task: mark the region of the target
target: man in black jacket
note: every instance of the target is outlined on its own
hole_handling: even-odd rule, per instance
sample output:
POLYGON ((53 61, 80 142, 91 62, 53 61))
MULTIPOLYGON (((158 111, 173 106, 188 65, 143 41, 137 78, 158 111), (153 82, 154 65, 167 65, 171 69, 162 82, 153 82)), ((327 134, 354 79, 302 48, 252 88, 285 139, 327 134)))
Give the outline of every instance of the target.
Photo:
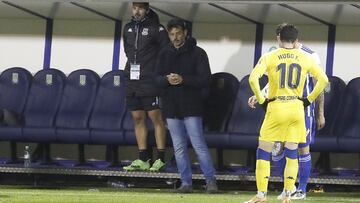
POLYGON ((168 22, 167 28, 171 42, 160 51, 156 65, 157 83, 163 88, 162 101, 162 111, 166 119, 171 136, 173 144, 178 171, 180 172, 182 185, 176 190, 181 193, 187 193, 192 192, 192 178, 191 165, 188 154, 187 143, 189 139, 196 153, 206 180, 207 192, 212 193, 217 192, 217 188, 214 169, 213 162, 204 138, 202 120, 203 105, 202 90, 209 85, 211 74, 208 58, 206 52, 196 45, 196 39, 187 36, 186 22, 178 19, 174 19, 168 22))
POLYGON ((149 8, 149 3, 145 2, 133 2, 132 11, 133 16, 131 21, 125 25, 123 33, 124 43, 124 49, 128 60, 125 67, 126 79, 125 89, 127 98, 126 99, 127 107, 132 115, 135 127, 135 133, 139 151, 139 159, 135 160, 129 166, 125 166, 123 170, 130 171, 142 170, 159 171, 166 165, 164 160, 166 136, 164 124, 161 113, 159 109, 159 90, 154 84, 154 73, 156 58, 160 49, 169 42, 167 33, 163 26, 159 24, 159 19, 156 13, 149 8), (145 123, 146 119, 146 114, 149 116, 154 126, 156 142, 158 151, 158 158, 150 168, 150 158, 147 147, 147 137, 148 131, 145 123))

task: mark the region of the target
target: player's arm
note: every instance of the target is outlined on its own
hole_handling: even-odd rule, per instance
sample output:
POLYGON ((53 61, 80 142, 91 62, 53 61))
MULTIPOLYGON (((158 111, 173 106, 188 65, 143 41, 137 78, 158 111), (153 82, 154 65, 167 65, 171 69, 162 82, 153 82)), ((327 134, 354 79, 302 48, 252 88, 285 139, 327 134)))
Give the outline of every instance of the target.
MULTIPOLYGON (((248 100, 248 106, 251 108, 256 108, 255 106, 256 102, 257 104, 258 102, 255 95, 251 96, 248 100)), ((268 92, 269 86, 268 82, 265 87, 261 90, 262 94, 266 97, 268 97, 268 92)))
POLYGON ((259 80, 263 75, 266 71, 266 59, 263 55, 263 57, 261 57, 258 63, 253 70, 250 75, 249 79, 249 83, 251 88, 254 93, 259 104, 263 104, 264 103, 266 98, 265 97, 262 93, 260 88, 259 81, 259 80))
POLYGON ((307 98, 309 102, 313 102, 324 90, 328 83, 328 79, 326 75, 319 65, 313 62, 312 65, 313 66, 309 69, 309 73, 313 75, 317 82, 312 92, 311 93, 307 98))
MULTIPOLYGON (((318 107, 317 116, 316 114, 317 123, 316 121, 317 128, 318 130, 322 129, 325 125, 324 107, 324 90, 317 98, 315 102, 318 107)), ((320 67, 321 65, 320 58, 318 54, 315 51, 311 56, 320 67)), ((315 85, 317 81, 314 77, 313 79, 314 85, 315 85)))
MULTIPOLYGON (((324 107, 324 90, 317 98, 315 101, 317 106, 318 106, 316 118, 317 129, 319 130, 323 128, 325 125, 324 107)), ((313 78, 313 81, 315 85, 317 81, 317 80, 313 78)))

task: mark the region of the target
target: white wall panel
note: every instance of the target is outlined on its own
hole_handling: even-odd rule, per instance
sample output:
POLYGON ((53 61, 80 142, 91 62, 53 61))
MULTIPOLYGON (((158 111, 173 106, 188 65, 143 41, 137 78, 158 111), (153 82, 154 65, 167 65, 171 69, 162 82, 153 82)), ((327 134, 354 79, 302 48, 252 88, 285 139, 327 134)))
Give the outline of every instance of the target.
POLYGON ((54 24, 51 65, 51 67, 60 69, 65 73, 69 73, 76 69, 85 68, 91 69, 100 74, 106 73, 112 69, 113 47, 115 22, 108 20, 101 21, 71 20, 56 20, 54 24))
POLYGON ((239 79, 250 73, 253 67, 253 62, 255 46, 255 30, 256 26, 251 24, 217 24, 193 23, 193 36, 198 40, 198 46, 202 47, 207 52, 209 59, 212 72, 213 73, 225 71, 234 74, 239 79))
POLYGON ((341 78, 346 82, 348 82, 352 79, 356 77, 360 77, 360 59, 359 61, 360 55, 360 27, 348 26, 339 26, 337 28, 336 39, 335 50, 334 65, 333 74, 341 78))
POLYGON ((41 19, 0 19, 0 72, 10 67, 23 67, 34 73, 43 68, 43 64, 45 41, 45 37, 46 21, 41 19))

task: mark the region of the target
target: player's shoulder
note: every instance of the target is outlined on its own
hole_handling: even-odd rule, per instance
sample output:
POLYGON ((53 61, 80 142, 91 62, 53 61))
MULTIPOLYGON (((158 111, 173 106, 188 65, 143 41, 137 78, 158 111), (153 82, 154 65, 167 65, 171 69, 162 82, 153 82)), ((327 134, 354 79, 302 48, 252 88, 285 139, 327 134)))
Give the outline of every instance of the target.
POLYGON ((299 49, 304 52, 308 54, 313 54, 316 52, 314 51, 310 48, 302 44, 301 43, 299 49))
POLYGON ((269 60, 269 58, 271 58, 274 54, 274 53, 277 49, 273 50, 272 50, 263 54, 260 58, 258 62, 258 65, 262 64, 263 62, 267 63, 265 62, 269 60))
POLYGON ((314 51, 310 48, 302 44, 301 43, 298 49, 305 54, 309 56, 319 65, 321 64, 319 55, 314 51))

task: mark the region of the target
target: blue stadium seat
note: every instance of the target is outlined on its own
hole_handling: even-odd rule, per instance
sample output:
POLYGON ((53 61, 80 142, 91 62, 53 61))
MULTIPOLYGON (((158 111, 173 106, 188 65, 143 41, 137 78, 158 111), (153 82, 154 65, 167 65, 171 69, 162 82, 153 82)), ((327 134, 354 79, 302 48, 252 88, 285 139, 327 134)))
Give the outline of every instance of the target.
MULTIPOLYGON (((229 134, 229 148, 246 149, 256 149, 258 144, 258 139, 260 128, 262 124, 264 116, 264 111, 258 104, 256 109, 251 109, 248 105, 248 98, 254 95, 250 88, 249 81, 249 75, 246 75, 240 82, 234 106, 227 130, 229 134)), ((267 82, 267 77, 262 77, 260 81, 261 88, 265 86, 267 82)))
POLYGON ((84 144, 87 144, 91 142, 89 124, 89 120, 95 100, 100 78, 94 71, 86 69, 80 69, 72 72, 67 78, 66 83, 58 113, 55 121, 56 129, 56 137, 58 142, 66 143, 79 144, 79 163, 84 165, 85 161, 84 144))
POLYGON ((223 72, 219 72, 221 73, 216 73, 211 76, 211 82, 207 98, 205 100, 204 105, 204 109, 205 109, 203 118, 204 120, 204 126, 207 131, 219 131, 224 132, 232 110, 236 96, 239 84, 238 79, 233 75, 229 73, 223 72))
POLYGON ((113 70, 113 71, 106 73, 101 79, 94 106, 92 114, 90 119, 89 126, 91 129, 91 139, 92 143, 97 144, 101 144, 118 145, 124 143, 123 131, 122 126, 122 121, 125 115, 126 110, 125 101, 124 83, 124 78, 123 71, 119 70, 113 70))
POLYGON ((203 117, 205 136, 207 143, 210 147, 223 147, 227 145, 229 141, 229 136, 225 132, 228 123, 234 104, 239 84, 238 79, 233 75, 229 73, 223 72, 219 72, 221 73, 216 73, 211 76, 211 82, 210 86, 208 90, 208 94, 204 102, 204 113, 203 117))
POLYGON ((344 100, 345 100, 342 106, 342 110, 341 115, 339 119, 339 126, 336 130, 336 133, 339 134, 338 141, 339 147, 342 151, 347 152, 360 152, 360 93, 360 77, 358 77, 353 79, 347 84, 345 92, 344 100))
MULTIPOLYGON (((30 72, 23 68, 18 67, 14 67, 6 70, 1 73, 0 78, 0 109, 6 109, 16 114, 19 119, 21 119, 23 112, 27 99, 28 94, 32 80, 32 76, 30 72)), ((0 129, 0 140, 11 141, 22 141, 22 130, 21 126, 2 126, 0 129)))
POLYGON ((99 76, 94 71, 86 69, 81 69, 72 72, 67 78, 66 83, 58 113, 56 119, 56 133, 57 141, 68 143, 74 143, 83 144, 90 143, 90 131, 88 127, 88 123, 95 99, 97 92, 99 81, 99 76))
POLYGON ((335 76, 332 76, 328 78, 330 83, 329 85, 329 89, 325 91, 324 96, 325 96, 324 100, 324 104, 325 124, 324 128, 317 132, 314 144, 311 145, 311 151, 323 152, 338 151, 337 135, 334 131, 338 120, 339 112, 341 108, 345 91, 346 86, 345 82, 341 79, 335 76))
POLYGON ((65 84, 66 77, 64 73, 56 69, 45 69, 40 71, 35 74, 33 80, 30 90, 27 103, 24 111, 25 123, 23 130, 23 134, 24 138, 28 141, 37 142, 56 142, 55 126, 54 128, 55 117, 60 103, 64 88, 65 84))

